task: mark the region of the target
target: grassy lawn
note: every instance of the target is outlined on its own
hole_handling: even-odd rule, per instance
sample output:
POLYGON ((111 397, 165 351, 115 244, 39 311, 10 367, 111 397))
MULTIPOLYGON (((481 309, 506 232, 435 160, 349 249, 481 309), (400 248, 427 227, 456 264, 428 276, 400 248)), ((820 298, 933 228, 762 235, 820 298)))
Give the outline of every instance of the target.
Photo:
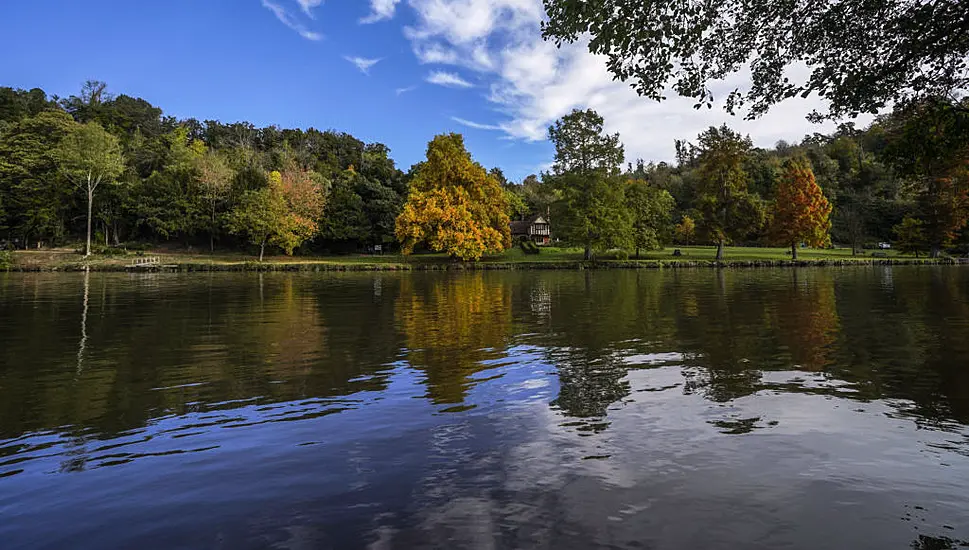
MULTIPOLYGON (((396 254, 376 255, 355 254, 334 256, 266 256, 264 264, 284 266, 311 266, 358 269, 375 268, 411 268, 417 266, 447 265, 455 262, 444 254, 421 254, 406 256, 396 254)), ((76 269, 80 266, 89 265, 96 269, 121 270, 130 265, 141 256, 134 253, 117 256, 93 256, 86 260, 71 249, 20 251, 13 253, 16 266, 29 269, 76 269)), ((257 262, 255 257, 240 253, 199 253, 164 251, 149 251, 140 255, 158 257, 161 265, 175 265, 200 268, 243 266, 257 262)), ((481 262, 487 264, 562 264, 565 268, 583 260, 582 248, 543 247, 539 254, 526 254, 519 248, 515 247, 501 254, 483 257, 481 262)), ((642 253, 641 260, 645 262, 714 261, 716 250, 713 246, 679 246, 682 256, 673 257, 674 247, 642 253)), ((726 261, 774 261, 791 259, 788 248, 727 247, 726 261)), ((799 249, 799 260, 858 260, 871 259, 873 251, 865 251, 865 255, 852 256, 849 248, 824 250, 799 249)), ((915 256, 899 254, 896 250, 876 251, 890 259, 909 259, 915 256)), ((613 252, 596 256, 599 261, 608 262, 616 257, 613 252)))

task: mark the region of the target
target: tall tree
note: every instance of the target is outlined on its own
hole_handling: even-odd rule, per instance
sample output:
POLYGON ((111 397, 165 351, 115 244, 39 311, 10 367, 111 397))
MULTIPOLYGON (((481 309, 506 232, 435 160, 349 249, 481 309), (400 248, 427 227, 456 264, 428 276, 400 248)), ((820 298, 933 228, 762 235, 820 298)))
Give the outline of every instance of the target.
POLYGON ((672 222, 673 198, 667 191, 653 187, 643 180, 629 180, 625 190, 627 207, 632 217, 632 237, 636 258, 640 258, 640 249, 652 250, 661 248, 671 238, 672 222))
POLYGON ((914 253, 917 258, 920 251, 925 245, 925 234, 923 230, 924 223, 918 219, 910 217, 905 217, 900 224, 896 225, 893 229, 896 237, 896 246, 902 253, 914 253))
POLYGON ((200 197, 204 203, 208 217, 207 221, 210 245, 210 251, 214 253, 214 242, 220 227, 220 215, 231 194, 231 183, 235 173, 228 165, 223 156, 215 151, 210 150, 196 158, 198 183, 200 190, 200 197))
POLYGON ((776 193, 775 205, 770 230, 770 236, 774 241, 791 247, 792 259, 797 260, 798 245, 802 242, 814 247, 820 247, 830 244, 829 230, 831 226, 830 215, 833 208, 816 182, 810 166, 805 158, 794 158, 784 161, 776 193))
POLYGON ((591 260, 593 249, 622 248, 628 244, 631 231, 631 219, 625 204, 623 184, 619 172, 624 159, 624 153, 618 134, 605 134, 603 127, 603 118, 593 110, 575 110, 548 128, 548 136, 555 146, 555 162, 546 178, 561 194, 561 200, 556 211, 556 231, 571 241, 584 247, 584 259, 591 260))
POLYGON ((91 256, 92 217, 95 192, 102 183, 111 183, 124 171, 124 163, 118 138, 106 131, 97 122, 91 122, 74 127, 61 142, 56 153, 61 168, 65 175, 85 194, 87 202, 87 223, 85 256, 91 256))
POLYGON ((466 149, 462 135, 453 133, 436 136, 428 145, 426 161, 420 164, 412 181, 408 199, 396 221, 396 234, 405 254, 410 254, 418 244, 425 243, 431 250, 444 252, 464 260, 476 260, 486 253, 496 253, 508 248, 511 242, 507 202, 500 184, 479 164, 473 161, 466 149))
POLYGON ((113 100, 113 96, 107 92, 107 84, 101 81, 93 80, 88 80, 83 84, 81 92, 79 96, 72 96, 61 101, 62 107, 75 118, 78 122, 85 123, 97 120, 101 114, 103 105, 108 102, 113 100))
POLYGON ((832 118, 863 112, 875 113, 890 102, 917 96, 943 95, 969 86, 969 3, 959 0, 896 0, 825 2, 793 0, 781 6, 771 0, 728 0, 707 4, 686 0, 615 0, 609 3, 571 0, 544 0, 548 21, 543 26, 543 35, 559 44, 591 34, 588 46, 592 53, 607 55, 607 67, 619 80, 630 81, 639 94, 661 101, 667 89, 697 100, 697 106, 714 102, 712 83, 750 66, 752 85, 747 92, 731 91, 725 100, 728 111, 749 102, 749 117, 758 116, 783 99, 816 94, 828 100, 832 118), (805 79, 793 78, 790 68, 795 65, 811 68, 805 79))
POLYGON ((752 145, 749 137, 742 136, 724 125, 718 128, 713 126, 698 136, 698 146, 689 146, 693 151, 690 156, 695 156, 699 181, 698 209, 701 214, 700 227, 717 246, 716 260, 723 260, 726 243, 759 230, 763 220, 763 214, 759 198, 747 192, 748 176, 744 169, 744 162, 752 145))
POLYGON ((899 105, 892 114, 881 121, 886 137, 886 146, 881 153, 908 182, 918 198, 919 217, 923 222, 923 230, 933 257, 937 256, 943 248, 951 244, 958 232, 964 228, 969 220, 969 99, 956 101, 946 98, 932 98, 928 100, 899 105))
POLYGON ((71 132, 77 125, 68 114, 61 111, 43 111, 34 116, 28 116, 11 126, 0 138, 0 190, 7 212, 7 225, 10 232, 28 246, 31 238, 56 240, 64 236, 73 201, 71 185, 62 175, 58 167, 58 160, 55 154, 62 139, 71 132))

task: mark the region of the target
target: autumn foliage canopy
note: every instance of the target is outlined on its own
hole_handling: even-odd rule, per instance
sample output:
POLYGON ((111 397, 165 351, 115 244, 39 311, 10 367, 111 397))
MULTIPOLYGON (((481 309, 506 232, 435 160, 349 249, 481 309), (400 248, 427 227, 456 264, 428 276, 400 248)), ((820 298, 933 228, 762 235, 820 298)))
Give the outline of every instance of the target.
POLYGON ((408 199, 396 221, 396 234, 404 254, 411 254, 415 247, 422 244, 434 251, 443 252, 463 260, 476 260, 486 253, 498 253, 511 246, 510 222, 505 194, 498 181, 489 175, 482 166, 473 161, 466 149, 461 135, 452 133, 436 136, 428 145, 427 160, 420 164, 411 183, 408 199))
POLYGON ((776 193, 776 204, 770 230, 771 237, 775 242, 792 247, 796 255, 796 245, 802 242, 814 247, 821 247, 830 244, 829 231, 831 227, 830 215, 832 211, 832 206, 824 195, 807 160, 801 157, 785 160, 776 193))

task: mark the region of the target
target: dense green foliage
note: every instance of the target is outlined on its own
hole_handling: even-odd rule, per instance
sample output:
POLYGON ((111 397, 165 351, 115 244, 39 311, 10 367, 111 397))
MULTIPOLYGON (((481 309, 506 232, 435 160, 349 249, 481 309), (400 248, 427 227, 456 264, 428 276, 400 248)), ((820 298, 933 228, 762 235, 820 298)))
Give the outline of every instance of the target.
MULTIPOLYGON (((258 128, 244 122, 226 124, 216 121, 176 120, 143 99, 110 95, 102 82, 87 82, 79 95, 57 101, 41 90, 0 89, 0 239, 24 247, 67 244, 85 235, 88 178, 91 174, 93 227, 96 241, 105 245, 137 241, 205 248, 246 246, 252 241, 249 231, 239 228, 240 212, 250 211, 260 192, 269 188, 272 171, 296 170, 318 184, 328 196, 335 189, 334 207, 301 229, 315 228, 302 245, 317 251, 358 249, 393 241, 394 221, 406 196, 407 176, 395 166, 385 145, 364 143, 349 134, 311 129, 258 128), (81 137, 101 139, 103 147, 73 147, 81 137), (95 159, 108 169, 96 185, 96 171, 88 170, 95 159), (90 158, 94 151, 102 153, 98 159, 90 158)), ((269 239, 285 251, 294 240, 269 239)))
POLYGON ((558 233, 572 242, 584 246, 586 259, 591 259, 593 250, 603 250, 613 248, 630 248, 632 233, 632 218, 625 204, 623 182, 620 176, 620 168, 624 158, 624 152, 618 134, 606 135, 603 131, 603 119, 593 110, 574 110, 548 129, 549 138, 555 145, 555 163, 545 180, 560 193, 559 206, 553 213, 558 233))
POLYGON ((658 249, 668 244, 715 244, 722 260, 726 245, 761 246, 782 242, 795 255, 800 246, 848 245, 856 252, 894 241, 906 251, 962 253, 969 244, 969 101, 937 97, 902 103, 862 131, 846 123, 829 135, 813 134, 794 144, 779 141, 773 148, 756 148, 748 138, 723 125, 702 131, 693 142, 677 141, 675 163, 626 163, 619 135, 605 133, 603 118, 592 110, 575 110, 548 129, 556 159, 549 172, 512 182, 498 168, 488 170, 474 162, 458 134, 439 136, 429 144, 428 158, 405 173, 397 168, 384 144, 365 144, 350 134, 171 118, 143 99, 109 95, 103 83, 87 82, 78 96, 51 100, 43 91, 0 88, 0 245, 28 248, 74 244, 83 239, 90 219, 95 249, 156 246, 255 251, 348 252, 371 249, 446 250, 455 257, 473 259, 510 247, 508 221, 539 213, 550 223, 553 242, 581 247, 586 257, 617 248, 615 255, 658 249))
POLYGON ((641 95, 660 101, 667 89, 697 100, 697 107, 724 98, 715 98, 710 88, 734 73, 749 70, 752 85, 746 90, 734 89, 725 97, 728 111, 748 102, 750 116, 755 118, 783 99, 816 94, 828 100, 831 116, 836 117, 862 112, 874 113, 891 103, 944 95, 969 87, 969 4, 963 0, 849 0, 833 2, 755 0, 710 2, 687 0, 543 0, 549 19, 543 26, 544 36, 559 43, 583 40, 590 34, 589 51, 607 56, 607 68, 619 79, 628 80, 641 95))

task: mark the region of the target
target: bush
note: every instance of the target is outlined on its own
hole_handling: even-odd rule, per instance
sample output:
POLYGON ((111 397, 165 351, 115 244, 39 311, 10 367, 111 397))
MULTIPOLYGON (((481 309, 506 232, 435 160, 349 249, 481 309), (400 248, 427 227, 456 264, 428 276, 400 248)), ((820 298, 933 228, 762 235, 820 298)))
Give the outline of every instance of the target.
POLYGON ((0 270, 5 270, 10 269, 13 265, 13 261, 12 252, 5 250, 0 250, 0 270))
POLYGON ((522 240, 519 245, 524 254, 540 254, 540 249, 535 242, 526 240, 522 240))

